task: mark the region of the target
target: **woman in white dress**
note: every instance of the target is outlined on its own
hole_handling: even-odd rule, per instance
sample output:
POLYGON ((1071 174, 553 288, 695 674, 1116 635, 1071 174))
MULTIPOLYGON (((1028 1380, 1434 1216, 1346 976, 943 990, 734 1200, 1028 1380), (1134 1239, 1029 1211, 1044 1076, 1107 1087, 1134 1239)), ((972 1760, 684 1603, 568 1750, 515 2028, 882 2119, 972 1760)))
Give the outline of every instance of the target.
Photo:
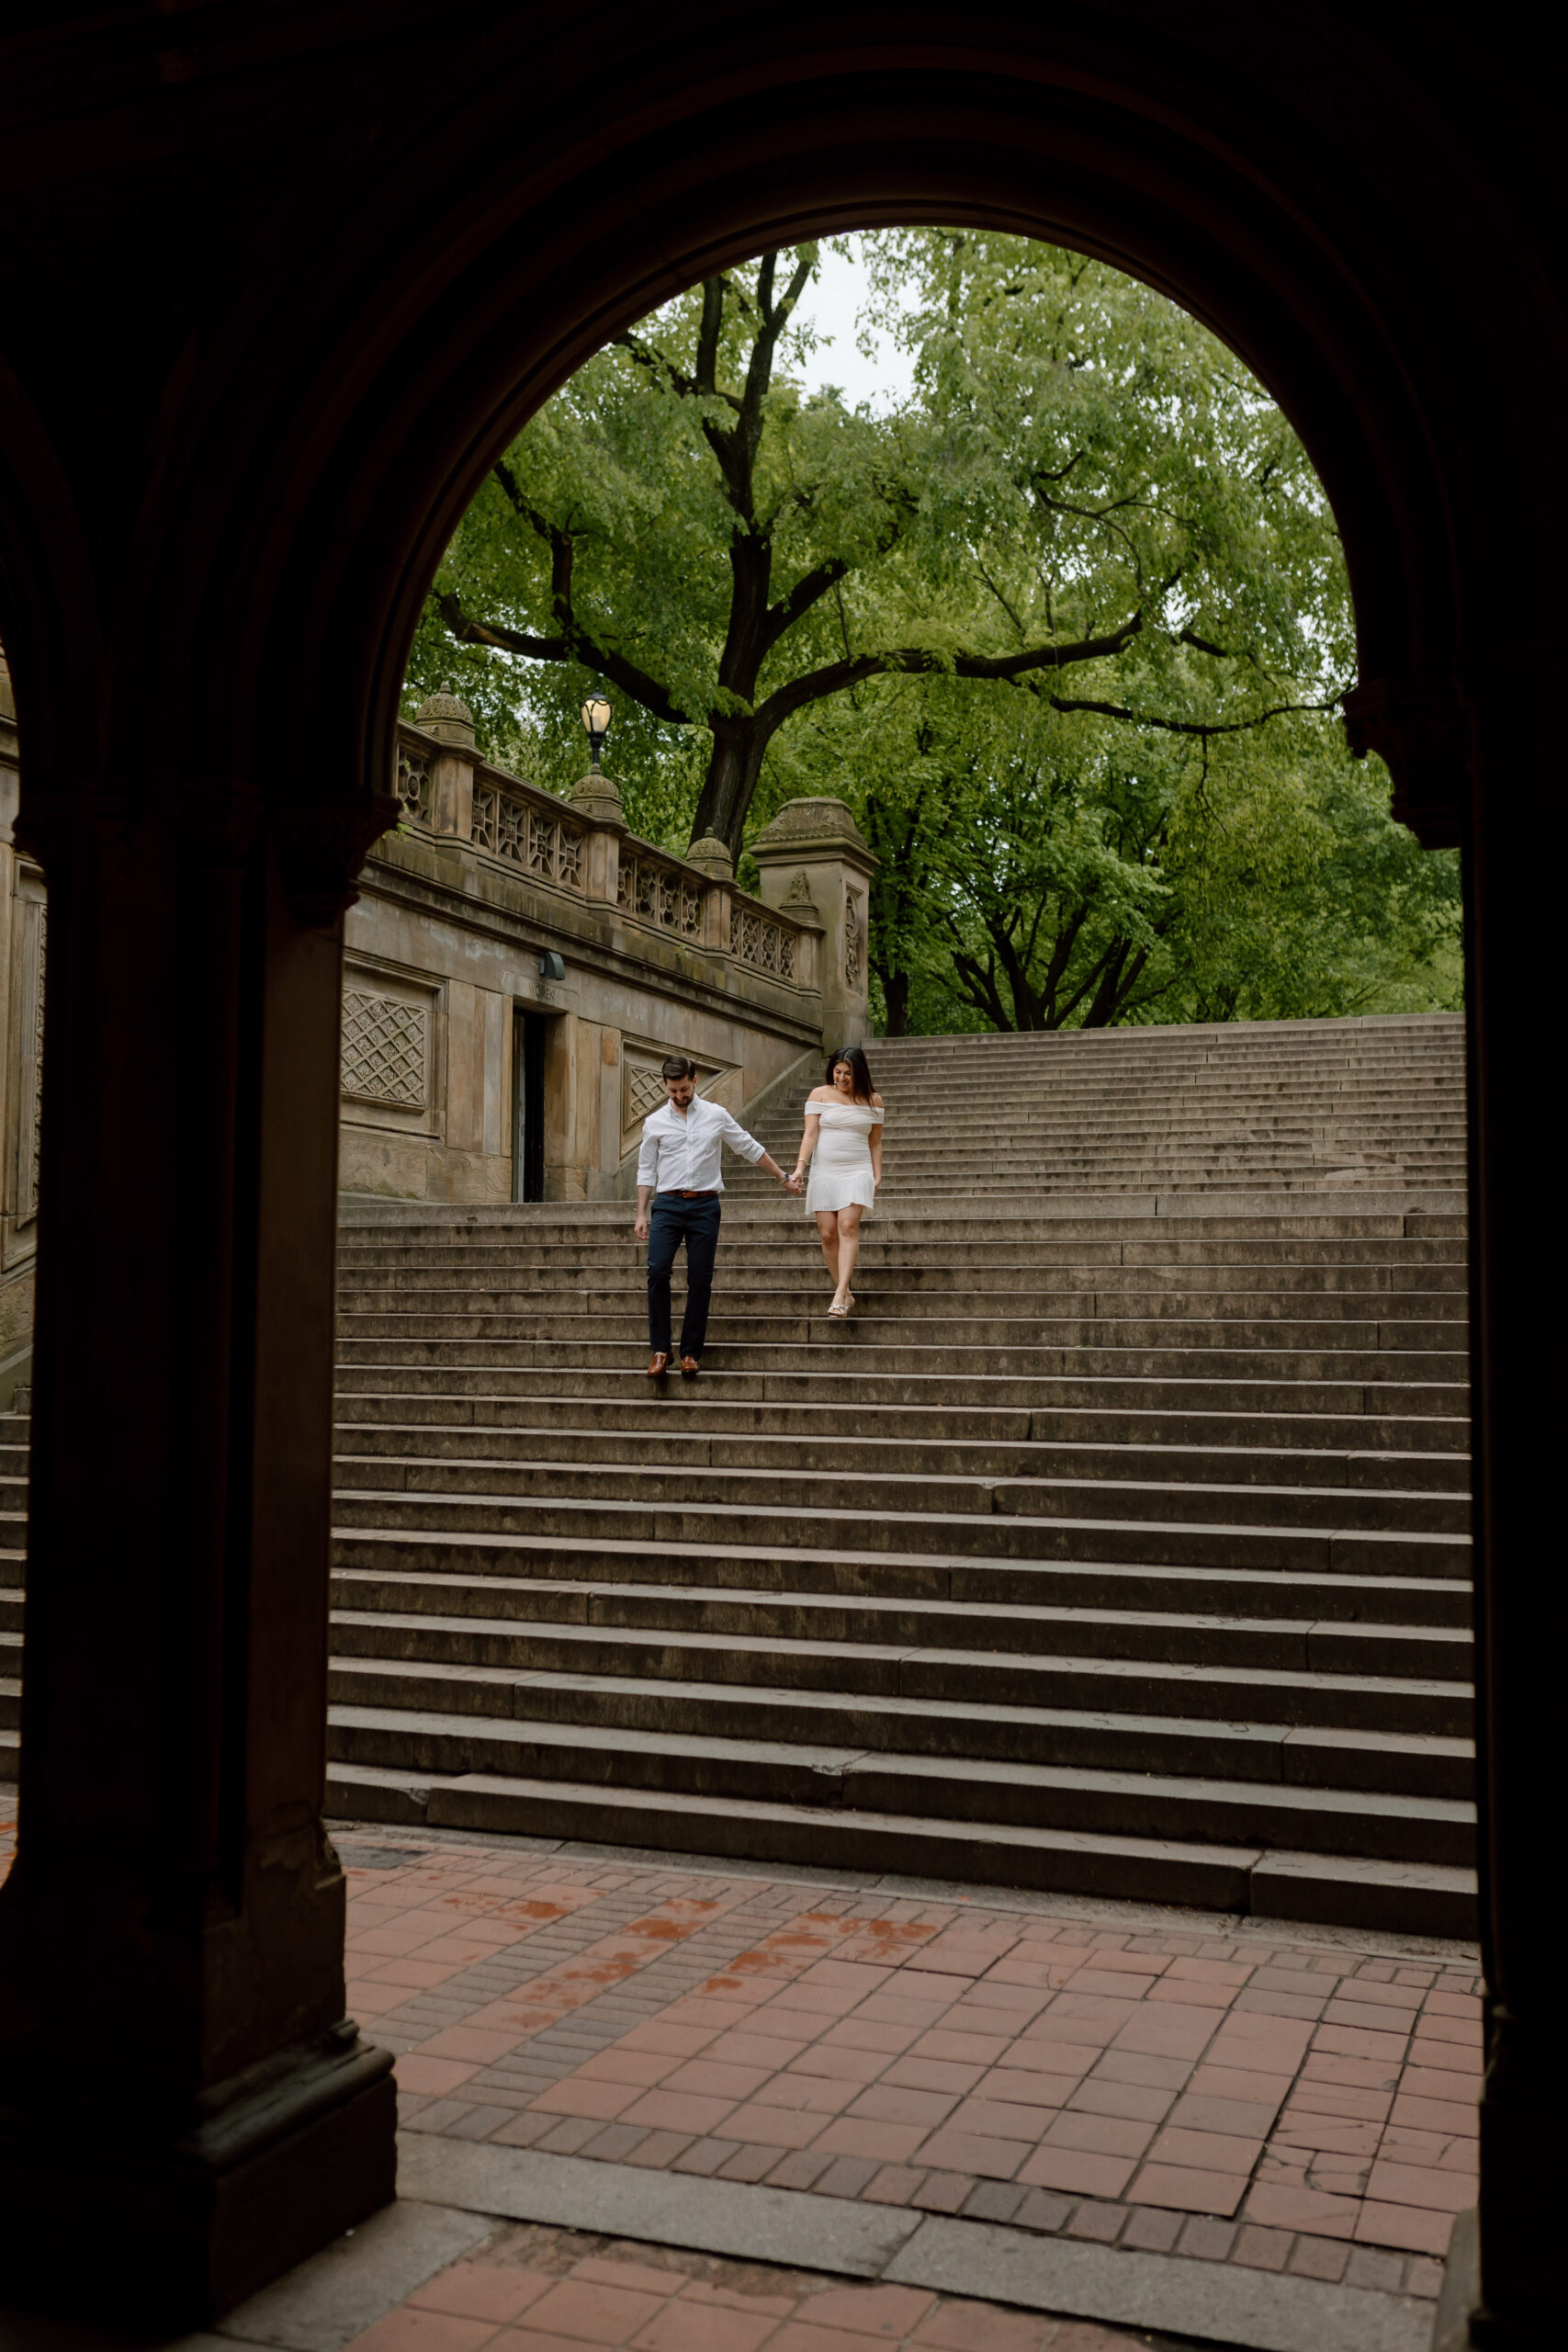
POLYGON ((798 1178, 810 1171, 806 1204, 817 1222, 824 1257, 836 1286, 829 1315, 846 1316, 855 1304, 850 1283, 858 1255, 860 1220, 873 1206, 881 1175, 884 1116, 883 1100, 874 1091, 865 1054, 859 1046, 843 1048, 829 1060, 825 1080, 807 1099, 804 1132, 795 1173, 798 1178))

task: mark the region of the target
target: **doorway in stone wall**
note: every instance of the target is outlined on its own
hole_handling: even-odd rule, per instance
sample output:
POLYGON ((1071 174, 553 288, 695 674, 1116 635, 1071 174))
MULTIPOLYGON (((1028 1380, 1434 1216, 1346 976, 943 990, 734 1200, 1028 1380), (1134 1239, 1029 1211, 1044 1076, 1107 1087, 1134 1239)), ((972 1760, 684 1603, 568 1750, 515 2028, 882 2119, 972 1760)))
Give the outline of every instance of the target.
POLYGON ((545 1069, 549 1016, 518 1007, 513 1012, 513 1166, 512 1200, 516 1203, 542 1200, 545 1195, 545 1069))

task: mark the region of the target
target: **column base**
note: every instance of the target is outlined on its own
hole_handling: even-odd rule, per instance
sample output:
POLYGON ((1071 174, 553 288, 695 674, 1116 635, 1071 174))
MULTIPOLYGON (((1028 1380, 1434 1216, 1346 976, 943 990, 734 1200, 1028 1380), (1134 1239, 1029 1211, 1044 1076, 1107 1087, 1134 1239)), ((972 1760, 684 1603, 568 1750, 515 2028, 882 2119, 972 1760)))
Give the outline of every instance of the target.
POLYGON ((0 2111, 0 2208, 6 2219, 4 2299, 28 2307, 171 2331, 209 2323, 393 2199, 396 2186, 396 2098, 391 2053, 355 2042, 345 2048, 312 2052, 259 2087, 247 2089, 176 2136, 140 2138, 107 2085, 102 2117, 9 2109, 0 2111))

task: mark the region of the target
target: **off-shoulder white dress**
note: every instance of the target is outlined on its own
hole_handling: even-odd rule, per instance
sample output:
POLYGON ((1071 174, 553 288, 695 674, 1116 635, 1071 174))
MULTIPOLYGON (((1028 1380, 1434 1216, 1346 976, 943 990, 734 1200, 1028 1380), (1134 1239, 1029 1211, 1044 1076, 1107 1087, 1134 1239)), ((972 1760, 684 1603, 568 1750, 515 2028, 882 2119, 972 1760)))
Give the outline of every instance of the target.
POLYGON ((835 1211, 857 1204, 868 1211, 874 1207, 875 1189, 869 1139, 873 1128, 885 1123, 883 1108, 860 1102, 834 1101, 806 1103, 806 1115, 817 1115, 820 1122, 818 1142, 810 1162, 806 1204, 808 1213, 835 1211))

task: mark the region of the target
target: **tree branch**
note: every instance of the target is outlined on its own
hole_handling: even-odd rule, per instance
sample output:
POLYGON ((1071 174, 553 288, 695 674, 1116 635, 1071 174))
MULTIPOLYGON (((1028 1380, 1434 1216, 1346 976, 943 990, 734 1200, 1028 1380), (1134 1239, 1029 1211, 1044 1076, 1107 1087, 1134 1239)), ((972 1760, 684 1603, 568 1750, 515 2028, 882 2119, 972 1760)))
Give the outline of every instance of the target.
POLYGON ((1285 704, 1273 707, 1245 720, 1224 723, 1173 720, 1134 712, 1130 707, 1095 700, 1066 697, 1052 695, 1045 697, 1054 708, 1064 713, 1079 712, 1103 716, 1142 727, 1206 740, 1211 738, 1250 730, 1280 716, 1332 712, 1337 706, 1338 696, 1323 701, 1285 704))
POLYGON ((612 648, 599 642, 573 619, 561 635, 550 639, 514 631, 498 624, 471 620, 463 612, 457 594, 447 593, 438 598, 439 610, 450 632, 457 641, 492 647, 536 659, 560 662, 574 660, 593 670, 662 722, 677 725, 685 723, 687 714, 679 708, 658 681, 612 648))
POLYGON ((1032 672, 1111 657, 1122 650, 1142 628, 1142 615, 1137 615, 1117 630, 1101 638, 1023 650, 1016 653, 998 656, 945 655, 928 648, 905 648, 867 654, 822 667, 778 688, 757 708, 757 719, 766 721, 770 731, 797 709, 875 674, 924 674, 951 673, 967 679, 1015 679, 1032 672))

